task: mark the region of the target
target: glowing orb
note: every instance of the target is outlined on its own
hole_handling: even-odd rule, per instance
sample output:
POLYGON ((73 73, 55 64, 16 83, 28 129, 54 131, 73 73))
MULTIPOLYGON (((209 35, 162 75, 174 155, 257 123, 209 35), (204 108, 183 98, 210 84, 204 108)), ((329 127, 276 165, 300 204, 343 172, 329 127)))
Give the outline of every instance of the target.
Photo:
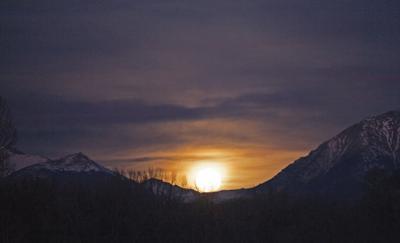
POLYGON ((197 189, 202 192, 210 192, 218 190, 220 188, 221 184, 222 177, 220 173, 217 169, 211 168, 203 168, 198 171, 195 176, 195 184, 197 189))

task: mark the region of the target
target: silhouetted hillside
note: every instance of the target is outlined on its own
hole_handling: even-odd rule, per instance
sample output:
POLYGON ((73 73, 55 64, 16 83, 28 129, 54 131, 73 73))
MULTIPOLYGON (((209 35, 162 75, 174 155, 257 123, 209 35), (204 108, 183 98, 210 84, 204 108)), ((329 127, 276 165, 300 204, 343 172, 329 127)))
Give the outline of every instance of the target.
POLYGON ((294 200, 281 193, 245 199, 233 200, 215 204, 204 198, 189 203, 173 200, 167 196, 155 196, 138 184, 119 177, 87 177, 79 179, 70 177, 63 180, 64 184, 48 178, 14 182, 2 180, 0 184, 0 197, 1 201, 0 214, 0 242, 160 242, 342 242, 398 242, 400 235, 398 229, 400 225, 400 175, 398 171, 391 173, 379 170, 368 173, 366 180, 368 188, 364 193, 362 199, 349 203, 333 203, 326 200, 318 200, 311 198, 294 200))

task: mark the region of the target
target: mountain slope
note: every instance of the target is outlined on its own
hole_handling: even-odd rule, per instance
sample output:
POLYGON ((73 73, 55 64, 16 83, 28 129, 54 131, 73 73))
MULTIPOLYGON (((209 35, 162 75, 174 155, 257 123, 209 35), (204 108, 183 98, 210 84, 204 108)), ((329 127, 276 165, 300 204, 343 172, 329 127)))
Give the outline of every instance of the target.
POLYGON ((188 189, 184 188, 156 179, 153 178, 145 181, 141 183, 144 187, 155 195, 158 196, 166 197, 170 199, 180 200, 184 202, 190 202, 194 201, 200 197, 200 193, 191 189, 188 189))
POLYGON ((57 175, 76 174, 81 174, 114 175, 114 172, 98 164, 89 158, 85 155, 81 153, 75 153, 77 154, 72 154, 57 160, 39 163, 26 167, 11 174, 11 177, 48 177, 57 175))
POLYGON ((352 197, 360 193, 363 185, 363 179, 367 172, 374 168, 384 169, 390 171, 397 170, 400 166, 400 111, 392 111, 384 114, 368 118, 348 128, 330 140, 322 144, 308 155, 297 160, 283 170, 270 180, 254 188, 256 192, 279 191, 284 191, 292 194, 313 193, 336 196, 348 197, 352 197))
POLYGON ((19 170, 23 168, 34 164, 48 162, 49 160, 48 158, 41 156, 36 155, 26 154, 15 149, 11 149, 7 150, 7 158, 9 161, 14 170, 19 170))

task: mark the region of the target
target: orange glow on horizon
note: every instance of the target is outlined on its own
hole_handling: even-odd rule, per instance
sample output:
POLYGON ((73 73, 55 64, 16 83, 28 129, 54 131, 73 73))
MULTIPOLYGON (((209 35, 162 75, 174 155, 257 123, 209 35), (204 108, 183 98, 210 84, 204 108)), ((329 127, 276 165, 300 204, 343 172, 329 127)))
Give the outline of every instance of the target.
MULTIPOLYGON (((125 168, 133 168, 137 170, 145 170, 149 168, 160 168, 166 171, 173 171, 177 173, 179 178, 185 177, 184 182, 178 181, 175 183, 186 188, 190 188, 201 191, 227 190, 253 187, 271 178, 275 175, 282 169, 299 157, 304 155, 306 151, 290 151, 270 149, 261 146, 241 147, 228 147, 208 146, 196 147, 187 145, 167 152, 161 151, 149 151, 139 157, 149 157, 149 154, 157 159, 138 163, 131 163, 127 162, 125 168), (209 179, 213 181, 217 180, 221 182, 212 182, 208 185, 196 183, 196 177, 199 182, 198 173, 206 168, 210 168, 218 174, 219 179, 209 179)), ((130 156, 125 158, 128 162, 130 156)))

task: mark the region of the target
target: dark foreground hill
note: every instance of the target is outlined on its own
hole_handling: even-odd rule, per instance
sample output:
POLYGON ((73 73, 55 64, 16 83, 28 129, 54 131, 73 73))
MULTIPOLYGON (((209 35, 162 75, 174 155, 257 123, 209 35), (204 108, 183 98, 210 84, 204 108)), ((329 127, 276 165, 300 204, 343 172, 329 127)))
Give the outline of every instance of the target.
POLYGON ((203 197, 191 203, 185 203, 168 197, 156 196, 137 184, 119 177, 89 177, 84 180, 65 179, 69 183, 58 183, 53 180, 40 179, 25 181, 0 180, 0 242, 8 243, 29 242, 151 242, 332 242, 400 242, 400 173, 396 172, 389 175, 380 169, 369 173, 366 179, 369 185, 361 199, 350 202, 334 202, 312 198, 293 199, 279 193, 270 193, 267 198, 262 196, 226 201, 215 204, 203 197))

